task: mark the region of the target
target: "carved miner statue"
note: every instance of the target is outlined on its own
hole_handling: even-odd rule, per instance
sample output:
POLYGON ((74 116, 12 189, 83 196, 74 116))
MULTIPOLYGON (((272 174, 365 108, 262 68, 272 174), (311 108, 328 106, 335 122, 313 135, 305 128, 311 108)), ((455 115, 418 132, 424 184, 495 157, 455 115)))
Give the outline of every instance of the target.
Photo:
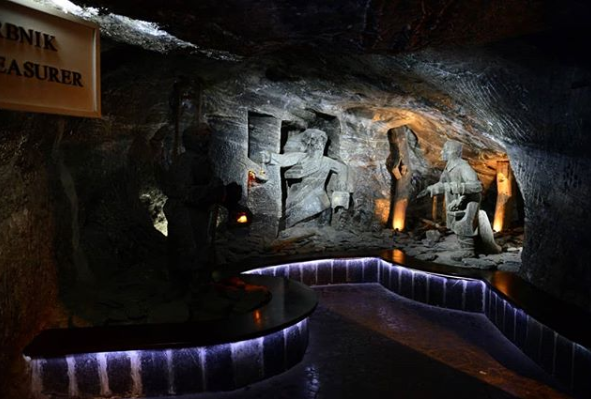
POLYGON ((427 194, 433 195, 445 194, 446 210, 446 224, 457 236, 460 249, 451 256, 454 261, 475 256, 474 244, 479 232, 479 207, 483 188, 473 168, 462 157, 462 143, 450 140, 445 143, 441 152, 442 158, 447 163, 438 183, 429 186, 417 196, 421 197, 427 194))
POLYGON ((308 129, 303 132, 290 138, 284 147, 286 154, 278 154, 266 152, 261 153, 264 163, 290 168, 285 171, 285 179, 291 183, 288 188, 285 213, 286 219, 286 227, 289 228, 316 219, 330 219, 333 210, 340 206, 348 210, 351 189, 349 181, 349 171, 347 165, 323 155, 328 139, 325 132, 317 129, 308 129), (332 190, 327 191, 328 182, 335 178, 331 185, 332 190))

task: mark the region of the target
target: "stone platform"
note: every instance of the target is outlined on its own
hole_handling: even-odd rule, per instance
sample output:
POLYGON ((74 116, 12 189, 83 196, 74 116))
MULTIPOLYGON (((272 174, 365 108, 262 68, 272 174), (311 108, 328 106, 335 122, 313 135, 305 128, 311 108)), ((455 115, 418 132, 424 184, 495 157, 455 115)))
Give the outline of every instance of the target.
POLYGON ((272 298, 267 304, 251 312, 226 319, 207 322, 98 327, 48 330, 43 332, 25 349, 32 371, 32 386, 34 394, 52 397, 126 397, 172 395, 210 391, 231 390, 280 373, 290 368, 302 359, 308 343, 307 319, 317 305, 316 294, 303 284, 290 280, 261 276, 245 276, 244 280, 251 284, 263 285, 270 290, 272 298))
MULTIPOLYGON (((306 286, 340 284, 377 283, 393 293, 424 304, 482 315, 492 322, 499 332, 559 383, 562 389, 580 397, 590 397, 591 383, 590 320, 584 312, 555 300, 511 273, 455 267, 416 260, 396 250, 355 257, 351 254, 339 257, 323 254, 326 258, 317 260, 296 259, 289 263, 255 268, 243 263, 248 278, 269 278, 284 282, 277 287, 281 290, 304 292, 306 286)), ((306 299, 307 307, 296 306, 304 315, 293 319, 291 324, 281 324, 267 331, 270 335, 251 335, 252 331, 241 335, 242 342, 229 344, 201 339, 201 345, 214 345, 208 349, 185 340, 173 341, 170 336, 153 326, 134 340, 127 336, 119 337, 112 331, 102 337, 96 330, 93 339, 86 335, 77 336, 124 354, 113 357, 104 350, 89 356, 73 354, 99 351, 95 347, 72 353, 72 343, 63 336, 48 334, 41 342, 34 342, 28 349, 34 372, 34 384, 38 392, 67 396, 107 396, 115 394, 117 374, 127 376, 120 395, 135 396, 169 395, 210 390, 233 389, 281 372, 301 360, 307 344, 307 324, 305 318, 316 306, 315 295, 306 299), (88 378, 85 369, 92 378, 92 388, 82 394, 78 378, 88 378), (117 356, 121 356, 124 372, 116 374, 117 356), (131 346, 124 350, 123 344, 131 346)), ((287 295, 283 303, 273 300, 277 307, 269 315, 285 317, 294 297, 287 295)), ((256 329, 258 321, 267 321, 265 314, 257 316, 255 311, 245 323, 256 329)), ((177 328, 177 337, 199 336, 200 332, 185 325, 182 334, 177 328)), ((228 331, 208 329, 206 336, 211 338, 228 331)))

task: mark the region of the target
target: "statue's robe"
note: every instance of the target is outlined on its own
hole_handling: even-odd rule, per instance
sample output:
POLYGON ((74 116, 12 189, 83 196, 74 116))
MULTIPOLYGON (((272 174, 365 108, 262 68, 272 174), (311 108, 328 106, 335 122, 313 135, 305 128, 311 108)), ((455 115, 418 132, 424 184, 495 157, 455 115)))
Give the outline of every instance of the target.
POLYGON ((481 199, 482 185, 476 173, 467 161, 459 158, 448 162, 440 178, 440 182, 449 184, 450 189, 445 190, 446 212, 446 223, 447 227, 459 236, 466 237, 475 237, 478 233, 478 221, 477 216, 481 199), (454 205, 458 206, 456 210, 451 210, 454 205))
POLYGON ((298 223, 310 219, 331 207, 331 201, 326 189, 331 172, 335 172, 337 181, 335 187, 337 191, 348 191, 347 183, 348 175, 348 169, 346 165, 325 156, 320 151, 314 153, 296 152, 285 154, 272 154, 270 163, 285 167, 290 167, 285 173, 285 179, 294 181, 288 188, 286 203, 286 227, 292 227, 298 223))

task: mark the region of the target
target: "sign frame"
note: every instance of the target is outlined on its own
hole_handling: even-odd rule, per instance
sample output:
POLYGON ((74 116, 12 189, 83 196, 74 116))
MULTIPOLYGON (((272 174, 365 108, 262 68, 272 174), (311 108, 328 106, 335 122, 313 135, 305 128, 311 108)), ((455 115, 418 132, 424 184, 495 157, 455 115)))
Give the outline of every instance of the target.
POLYGON ((93 58, 90 62, 92 69, 91 75, 88 81, 92 83, 92 95, 92 107, 88 107, 87 110, 53 106, 49 104, 26 104, 0 99, 0 110, 22 111, 29 112, 70 116, 92 118, 98 118, 102 117, 101 108, 100 47, 100 26, 95 23, 87 21, 73 15, 64 13, 49 7, 24 0, 0 0, 14 6, 26 8, 33 11, 33 13, 41 13, 77 24, 92 30, 92 46, 91 51, 93 58))

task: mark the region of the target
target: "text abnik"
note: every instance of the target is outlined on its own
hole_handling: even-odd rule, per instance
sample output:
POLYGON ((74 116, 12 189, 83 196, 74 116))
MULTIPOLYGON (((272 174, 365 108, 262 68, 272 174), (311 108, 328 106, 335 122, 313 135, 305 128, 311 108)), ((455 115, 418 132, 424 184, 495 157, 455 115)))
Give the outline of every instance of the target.
MULTIPOLYGON (((68 85, 83 87, 81 73, 29 61, 22 62, 0 55, 0 74, 12 75, 16 77, 34 78, 38 80, 58 83, 68 85)), ((21 43, 36 47, 43 50, 58 52, 55 36, 45 33, 29 29, 9 23, 4 23, 0 21, 0 40, 7 40, 21 43)))

